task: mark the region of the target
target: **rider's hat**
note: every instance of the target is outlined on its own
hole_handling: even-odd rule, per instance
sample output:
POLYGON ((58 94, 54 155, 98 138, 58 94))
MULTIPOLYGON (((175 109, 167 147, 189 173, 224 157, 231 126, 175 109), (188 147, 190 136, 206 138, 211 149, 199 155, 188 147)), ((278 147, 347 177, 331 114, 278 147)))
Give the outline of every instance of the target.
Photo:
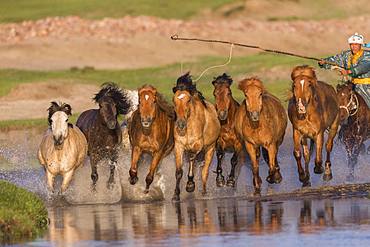
POLYGON ((359 44, 363 45, 364 43, 364 37, 361 35, 357 33, 355 33, 355 34, 349 37, 348 39, 348 43, 351 44, 359 44))

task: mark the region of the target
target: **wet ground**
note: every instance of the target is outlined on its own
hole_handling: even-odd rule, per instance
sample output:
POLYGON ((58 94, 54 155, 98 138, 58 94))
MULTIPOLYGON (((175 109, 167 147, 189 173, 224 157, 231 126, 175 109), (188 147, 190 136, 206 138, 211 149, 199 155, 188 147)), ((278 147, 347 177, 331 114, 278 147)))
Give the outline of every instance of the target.
MULTIPOLYGON (((367 198, 370 184, 351 187, 346 180, 348 172, 345 150, 339 142, 335 143, 332 159, 333 179, 329 182, 324 182, 321 175, 313 174, 313 159, 311 163, 311 189, 301 189, 294 158, 292 155, 291 136, 289 129, 278 156, 283 180, 280 185, 270 185, 265 181, 268 171, 266 163, 260 159, 260 174, 263 181, 262 188, 262 201, 256 201, 253 195, 252 175, 248 161, 239 162, 237 184, 236 188, 223 187, 218 188, 215 183, 215 175, 212 171, 216 170, 215 159, 211 167, 208 182, 208 192, 205 197, 201 193, 200 171, 202 164, 198 164, 195 170, 196 192, 190 193, 185 192, 187 165, 184 165, 184 176, 182 180, 181 203, 172 203, 171 200, 175 186, 175 166, 173 154, 163 160, 148 194, 143 194, 150 158, 145 156, 139 168, 139 181, 134 187, 128 183, 128 174, 130 155, 128 151, 122 151, 118 164, 114 187, 110 191, 106 186, 109 169, 104 162, 98 167, 99 177, 96 194, 91 191, 90 168, 88 159, 85 165, 77 170, 70 187, 64 196, 47 192, 44 171, 35 162, 35 141, 32 133, 28 133, 21 144, 13 144, 11 139, 0 139, 0 153, 8 164, 6 169, 0 169, 0 177, 33 191, 42 197, 48 206, 50 226, 45 237, 26 244, 34 246, 110 246, 118 245, 153 246, 168 246, 172 245, 193 246, 213 245, 218 246, 246 246, 313 246, 323 243, 332 246, 370 246, 370 202, 367 198)), ((355 180, 351 183, 362 184, 370 182, 370 155, 365 154, 360 156, 355 172, 355 180)), ((224 160, 224 174, 226 178, 230 165, 230 154, 224 160)), ((60 178, 55 185, 60 188, 60 178)))

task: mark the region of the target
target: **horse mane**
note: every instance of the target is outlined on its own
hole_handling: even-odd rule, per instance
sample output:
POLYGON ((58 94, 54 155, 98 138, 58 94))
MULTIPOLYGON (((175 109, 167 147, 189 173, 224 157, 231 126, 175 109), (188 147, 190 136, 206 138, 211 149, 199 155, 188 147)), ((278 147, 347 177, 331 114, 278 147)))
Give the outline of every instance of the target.
POLYGON ((228 84, 226 85, 231 86, 233 82, 232 78, 228 75, 225 73, 223 73, 223 74, 217 77, 215 77, 213 81, 212 82, 212 83, 214 86, 224 84, 228 84))
POLYGON ((294 67, 292 72, 291 74, 291 78, 294 82, 295 78, 296 78, 300 76, 305 76, 314 79, 316 82, 317 80, 316 73, 314 68, 308 65, 301 65, 294 67))
POLYGON ((200 91, 197 90, 196 85, 197 84, 194 84, 192 80, 192 76, 190 75, 190 71, 181 76, 177 79, 177 82, 175 87, 173 87, 173 93, 175 93, 179 90, 183 91, 187 91, 193 96, 197 96, 205 107, 207 108, 206 101, 205 103, 205 98, 200 91))
POLYGON ((48 121, 49 127, 52 123, 51 118, 55 112, 59 111, 63 111, 64 112, 69 116, 73 115, 72 114, 72 109, 70 105, 66 103, 60 103, 58 104, 57 102, 53 101, 48 109, 47 108, 48 114, 48 121))
POLYGON ((156 97, 156 102, 159 108, 164 112, 165 112, 170 119, 175 119, 175 114, 174 107, 166 101, 165 97, 161 94, 157 92, 156 97))
POLYGON ((101 85, 101 90, 94 96, 93 100, 97 103, 104 97, 108 97, 112 98, 116 105, 118 113, 121 114, 126 114, 130 111, 131 107, 131 103, 125 92, 123 92, 121 88, 117 87, 119 86, 113 82, 106 82, 101 85))
POLYGON ((239 82, 238 88, 241 90, 245 89, 247 87, 251 86, 255 86, 261 89, 263 93, 263 94, 267 93, 267 92, 261 80, 257 77, 253 77, 249 78, 246 78, 239 82))

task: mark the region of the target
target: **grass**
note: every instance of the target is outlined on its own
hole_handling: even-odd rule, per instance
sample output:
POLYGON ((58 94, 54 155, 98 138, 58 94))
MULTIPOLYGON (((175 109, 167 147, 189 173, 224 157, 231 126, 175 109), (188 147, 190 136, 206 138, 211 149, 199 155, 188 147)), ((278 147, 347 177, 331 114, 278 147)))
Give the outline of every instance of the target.
POLYGON ((25 239, 35 238, 45 231, 48 223, 48 213, 42 201, 34 194, 22 188, 16 186, 0 179, 0 238, 2 243, 12 243, 24 240, 25 239))
MULTIPOLYGON (((0 70, 0 96, 5 95, 14 87, 22 83, 43 82, 48 81, 61 84, 63 80, 75 83, 89 83, 99 85, 104 82, 109 81, 117 82, 123 88, 135 89, 144 84, 153 84, 170 101, 172 97, 172 88, 175 84, 177 79, 181 73, 181 64, 178 63, 165 66, 151 68, 124 70, 100 70, 86 69, 58 71, 42 71, 4 70, 0 70)), ((269 69, 283 70, 288 71, 294 66, 301 64, 307 64, 315 66, 315 62, 294 57, 276 55, 264 53, 239 57, 234 57, 229 65, 208 71, 197 83, 197 87, 205 96, 208 100, 213 101, 213 87, 211 83, 212 79, 224 72, 230 74, 237 81, 243 78, 258 75, 262 80, 269 91, 281 99, 285 105, 286 93, 290 87, 290 76, 289 72, 276 79, 272 76, 269 77, 269 69)), ((195 78, 205 69, 213 65, 222 64, 225 62, 225 58, 217 57, 203 57, 199 61, 183 64, 183 73, 190 70, 195 78)), ((46 127, 46 119, 27 119, 25 120, 18 120, 0 121, 0 130, 25 128, 42 126, 46 127)), ((235 82, 232 86, 233 95, 240 101, 244 97, 238 89, 235 82)), ((77 114, 72 117, 72 123, 76 118, 77 114)), ((334 81, 326 78, 323 78, 328 81, 334 81)), ((91 95, 86 95, 86 97, 91 97, 91 95)))
POLYGON ((198 14, 205 8, 212 9, 216 9, 223 5, 234 2, 236 0, 204 0, 200 1, 194 0, 185 1, 177 0, 137 0, 133 1, 127 0, 65 0, 55 0, 51 1, 39 0, 18 0, 14 1, 0 0, 0 22, 18 22, 26 20, 34 20, 44 18, 50 16, 60 16, 77 15, 84 18, 97 19, 108 17, 116 18, 128 15, 138 16, 139 15, 147 15, 165 18, 187 19, 198 14))

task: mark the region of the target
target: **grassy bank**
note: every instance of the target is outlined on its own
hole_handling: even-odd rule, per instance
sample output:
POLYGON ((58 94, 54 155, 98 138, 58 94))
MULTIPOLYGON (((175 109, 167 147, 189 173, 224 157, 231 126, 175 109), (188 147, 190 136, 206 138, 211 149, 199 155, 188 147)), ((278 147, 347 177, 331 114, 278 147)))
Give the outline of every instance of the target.
POLYGON ((3 243, 11 243, 21 241, 24 239, 34 238, 40 235, 45 229, 47 227, 48 217, 47 211, 42 201, 34 194, 24 189, 20 188, 0 179, 0 238, 3 243))
POLYGON ((17 22, 25 20, 34 20, 44 18, 50 16, 60 16, 77 15, 86 18, 97 19, 105 17, 110 17, 115 18, 127 15, 147 15, 167 18, 186 19, 195 15, 204 9, 216 9, 221 6, 230 3, 238 1, 239 0, 204 0, 200 1, 162 0, 137 0, 133 1, 127 0, 107 0, 103 1, 97 0, 60 0, 56 1, 34 0, 19 0, 15 1, 0 1, 0 22, 17 22))

